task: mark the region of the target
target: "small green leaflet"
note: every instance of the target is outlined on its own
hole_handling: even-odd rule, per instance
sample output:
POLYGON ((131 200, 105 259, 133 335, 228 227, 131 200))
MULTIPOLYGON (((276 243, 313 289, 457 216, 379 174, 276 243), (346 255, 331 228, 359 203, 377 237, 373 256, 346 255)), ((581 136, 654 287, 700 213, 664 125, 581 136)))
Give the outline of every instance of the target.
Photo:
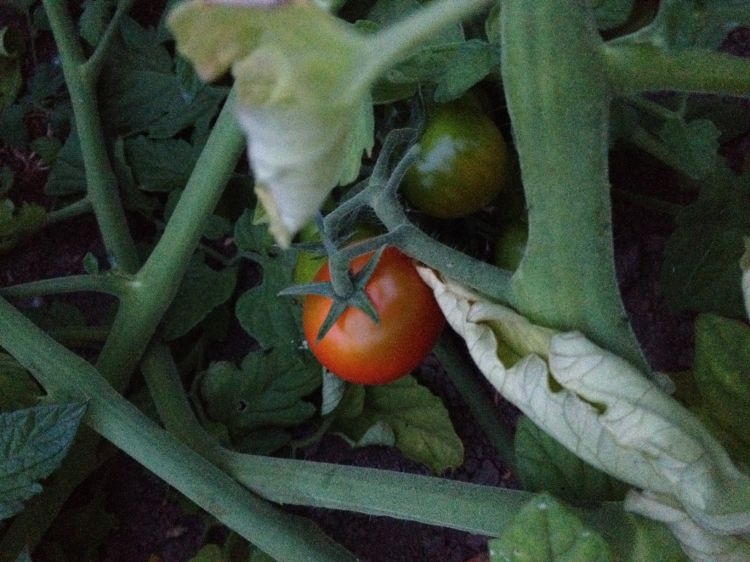
POLYGON ((741 184, 743 180, 724 167, 720 167, 715 174, 704 180, 698 200, 683 209, 675 219, 676 227, 666 246, 664 260, 661 271, 661 284, 668 304, 678 310, 689 310, 714 313, 730 317, 744 317, 745 313, 740 282, 739 261, 744 249, 743 237, 750 235, 750 196, 741 184))
POLYGON ((188 562, 275 562, 275 560, 260 550, 255 549, 248 555, 246 551, 239 554, 241 557, 237 556, 238 553, 232 551, 232 541, 227 541, 227 544, 223 547, 213 544, 208 544, 202 547, 201 550, 188 562))
MULTIPOLYGON (((695 381, 702 399, 705 412, 717 421, 721 428, 750 447, 750 328, 743 322, 708 314, 700 314, 695 323, 695 360, 694 365, 695 381)), ((750 463, 749 457, 744 462, 750 463)))
POLYGON ((525 489, 532 491, 547 491, 564 500, 573 503, 613 500, 622 500, 627 490, 627 486, 581 460, 540 429, 527 417, 523 415, 517 426, 514 445, 517 461, 518 474, 525 489))
POLYGON ((41 206, 34 204, 23 203, 20 208, 15 208, 10 199, 0 199, 0 255, 11 250, 15 247, 27 236, 32 234, 38 230, 44 225, 46 217, 46 210, 41 206))
POLYGON ((55 163, 51 169, 45 190, 47 194, 52 196, 61 195, 67 195, 85 192, 86 188, 85 172, 79 138, 74 130, 70 134, 57 155, 55 163))
POLYGON ((204 118, 215 115, 227 92, 226 88, 203 85, 196 93, 192 91, 186 96, 183 87, 184 74, 182 79, 175 72, 175 64, 166 47, 162 44, 157 31, 143 28, 133 20, 125 17, 117 34, 111 51, 113 59, 106 66, 101 79, 100 98, 102 105, 102 118, 107 128, 121 136, 144 133, 153 139, 167 139, 196 124, 204 118))
POLYGON ((214 309, 228 300, 234 291, 237 278, 237 268, 230 267, 217 271, 202 262, 194 262, 189 268, 184 277, 178 293, 167 312, 162 325, 162 337, 167 341, 173 340, 186 334, 209 315, 214 309))
POLYGON ((565 506, 549 494, 540 494, 527 503, 504 530, 500 539, 496 539, 489 542, 491 562, 609 562, 613 561, 608 545, 597 533, 587 527, 565 506))
POLYGON ((645 37, 638 37, 641 41, 649 39, 670 49, 678 50, 690 47, 701 47, 711 49, 717 48, 730 30, 742 25, 750 25, 750 6, 746 0, 661 0, 656 18, 648 28, 645 37))
POLYGON ((366 444, 391 444, 390 434, 395 435, 395 444, 404 455, 426 465, 437 474, 462 464, 464 452, 463 445, 454 429, 448 412, 441 400, 426 388, 420 385, 413 376, 407 376, 386 385, 362 386, 350 386, 342 402, 335 428, 358 444, 367 435, 366 444))
POLYGON ((4 353, 0 353, 0 412, 9 412, 23 408, 29 407, 37 403, 37 399, 41 395, 41 391, 27 371, 11 356, 4 353))
POLYGON ((148 191, 170 191, 176 188, 183 188, 187 182, 198 156, 198 152, 193 145, 182 139, 173 139, 153 140, 141 135, 125 141, 125 153, 127 162, 131 168, 139 188, 148 191))
POLYGON ((96 46, 100 39, 110 20, 115 3, 111 0, 86 0, 83 11, 79 20, 80 34, 83 39, 91 46, 96 46))
POLYGON ((208 370, 201 374, 198 383, 199 395, 205 405, 205 411, 210 418, 227 426, 234 441, 238 441, 248 431, 266 426, 292 427, 310 418, 316 411, 316 406, 302 399, 321 385, 320 367, 308 357, 306 361, 294 354, 274 350, 269 353, 252 352, 247 355, 239 368, 228 362, 212 363, 208 370))
POLYGON ((38 481, 47 477, 59 466, 69 450, 85 411, 85 405, 76 403, 62 403, 38 406, 13 412, 0 414, 0 520, 8 518, 23 510, 23 503, 31 497, 41 492, 42 488, 38 481))
POLYGON ((251 211, 246 211, 235 224, 235 243, 241 251, 250 252, 258 257, 253 257, 262 269, 262 280, 260 284, 248 290, 238 299, 235 310, 238 319, 244 330, 257 340, 264 349, 279 347, 296 350, 302 347, 303 337, 300 329, 301 321, 301 309, 292 298, 278 296, 279 292, 293 284, 292 273, 296 257, 295 252, 276 252, 272 247, 273 241, 264 225, 254 225, 251 211))

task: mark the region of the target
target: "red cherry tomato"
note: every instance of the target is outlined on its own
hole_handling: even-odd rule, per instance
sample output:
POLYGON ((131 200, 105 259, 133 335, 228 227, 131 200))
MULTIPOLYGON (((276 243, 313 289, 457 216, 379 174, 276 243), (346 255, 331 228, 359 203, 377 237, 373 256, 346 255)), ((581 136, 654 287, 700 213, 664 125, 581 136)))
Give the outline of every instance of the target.
MULTIPOLYGON (((350 382, 365 384, 381 384, 393 381, 405 375, 418 366, 434 345, 444 325, 444 317, 431 291, 421 279, 410 259, 395 248, 389 247, 384 252, 365 289, 378 314, 379 323, 375 323, 366 313, 353 307, 346 310, 321 341, 316 336, 332 305, 330 298, 317 295, 307 295, 303 309, 303 327, 310 349, 320 362, 333 373, 350 382)), ((351 271, 356 273, 366 265, 372 254, 366 254, 351 261, 351 271)), ((314 278, 316 282, 330 281, 330 274, 327 262, 314 278)))

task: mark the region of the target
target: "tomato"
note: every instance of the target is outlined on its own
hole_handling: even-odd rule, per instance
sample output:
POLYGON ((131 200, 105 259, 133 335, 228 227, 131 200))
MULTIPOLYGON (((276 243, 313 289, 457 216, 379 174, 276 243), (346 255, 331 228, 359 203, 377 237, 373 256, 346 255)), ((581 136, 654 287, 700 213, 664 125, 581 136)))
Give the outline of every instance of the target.
POLYGON ((496 266, 512 271, 516 270, 524 255, 528 239, 528 227, 526 223, 521 220, 517 220, 508 224, 504 229, 496 241, 494 251, 494 261, 496 266))
MULTIPOLYGON (((365 384, 381 384, 393 381, 405 375, 418 366, 434 345, 446 321, 431 291, 419 276, 410 258, 390 246, 384 252, 365 289, 378 315, 379 323, 375 323, 364 311, 351 307, 345 311, 321 341, 316 337, 332 305, 330 298, 317 295, 307 295, 303 309, 303 328, 309 347, 318 360, 333 373, 350 382, 365 384)), ((351 272, 356 273, 366 265, 372 254, 366 254, 351 261, 351 272)), ((314 278, 316 282, 330 281, 330 274, 327 262, 314 278)))
POLYGON ((493 122, 472 103, 456 102, 438 107, 429 115, 424 133, 419 142, 422 151, 419 158, 406 174, 401 190, 410 204, 430 215, 441 218, 455 218, 465 216, 480 210, 491 202, 503 188, 508 172, 508 152, 502 135, 493 122))

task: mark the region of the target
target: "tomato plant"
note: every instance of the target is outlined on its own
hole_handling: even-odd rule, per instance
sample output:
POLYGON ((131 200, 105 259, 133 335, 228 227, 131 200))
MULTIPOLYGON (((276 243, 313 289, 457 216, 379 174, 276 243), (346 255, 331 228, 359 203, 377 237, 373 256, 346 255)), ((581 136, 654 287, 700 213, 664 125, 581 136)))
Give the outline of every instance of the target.
POLYGON ((493 122, 475 106, 466 102, 457 102, 436 107, 429 116, 424 133, 419 143, 422 151, 420 157, 405 177, 402 189, 407 199, 413 206, 429 215, 442 218, 455 218, 465 216, 480 210, 491 202, 503 188, 508 174, 508 155, 506 145, 502 135, 493 122))
MULTIPOLYGON (((355 308, 348 308, 323 338, 318 341, 318 333, 332 305, 331 299, 317 295, 307 295, 303 311, 303 325, 306 338, 312 352, 325 367, 340 377, 351 382, 367 384, 381 384, 393 381, 407 374, 418 365, 431 350, 443 328, 444 318, 430 290, 420 278, 409 257, 394 248, 386 248, 366 287, 366 292, 378 314, 379 322, 375 323, 366 313, 355 308)), ((366 265, 372 254, 365 254, 352 260, 351 271, 355 274, 366 265)), ((315 277, 315 281, 322 282, 331 280, 327 262, 315 277)))

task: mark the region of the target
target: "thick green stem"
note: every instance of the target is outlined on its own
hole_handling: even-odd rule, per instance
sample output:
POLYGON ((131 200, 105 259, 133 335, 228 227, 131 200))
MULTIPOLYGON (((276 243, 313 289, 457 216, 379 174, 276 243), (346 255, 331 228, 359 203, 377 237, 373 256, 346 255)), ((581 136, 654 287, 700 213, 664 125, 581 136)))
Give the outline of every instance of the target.
POLYGON ((529 215, 529 236, 525 255, 511 282, 513 307, 536 323, 563 330, 581 330, 591 339, 648 372, 648 366, 631 329, 620 296, 615 271, 608 173, 609 107, 611 90, 602 53, 603 45, 586 2, 504 0, 501 11, 502 63, 503 83, 519 156, 529 215))
POLYGON ((698 48, 667 52, 663 48, 647 43, 624 43, 604 45, 603 52, 609 78, 620 93, 628 93, 665 90, 744 96, 750 95, 750 61, 744 58, 698 48))
POLYGON ((84 78, 83 69, 85 61, 73 22, 67 8, 67 2, 52 0, 44 0, 44 6, 58 47, 67 86, 71 100, 84 163, 87 186, 87 196, 91 203, 100 228, 104 244, 116 267, 128 273, 135 273, 140 263, 133 239, 130 234, 123 208, 120 201, 117 180, 110 163, 98 110, 95 83, 84 78))
POLYGON ((244 138, 233 113, 233 96, 230 96, 215 125, 181 197, 159 241, 122 300, 110 337, 97 362, 97 367, 105 373, 116 388, 120 388, 135 369, 158 325, 178 290, 190 259, 202 235, 206 222, 216 206, 245 146, 244 138))
POLYGON ((114 274, 104 274, 100 275, 79 275, 42 280, 6 287, 0 288, 0 296, 7 298, 28 298, 37 296, 83 292, 96 292, 119 296, 125 293, 129 281, 124 277, 114 274))
POLYGON ((285 513, 249 493, 218 468, 158 427, 113 389, 90 364, 53 340, 4 300, 0 298, 0 345, 7 350, 32 373, 54 398, 87 402, 86 423, 107 439, 204 509, 277 560, 314 560, 322 562, 355 560, 348 552, 325 536, 309 521, 285 513))

